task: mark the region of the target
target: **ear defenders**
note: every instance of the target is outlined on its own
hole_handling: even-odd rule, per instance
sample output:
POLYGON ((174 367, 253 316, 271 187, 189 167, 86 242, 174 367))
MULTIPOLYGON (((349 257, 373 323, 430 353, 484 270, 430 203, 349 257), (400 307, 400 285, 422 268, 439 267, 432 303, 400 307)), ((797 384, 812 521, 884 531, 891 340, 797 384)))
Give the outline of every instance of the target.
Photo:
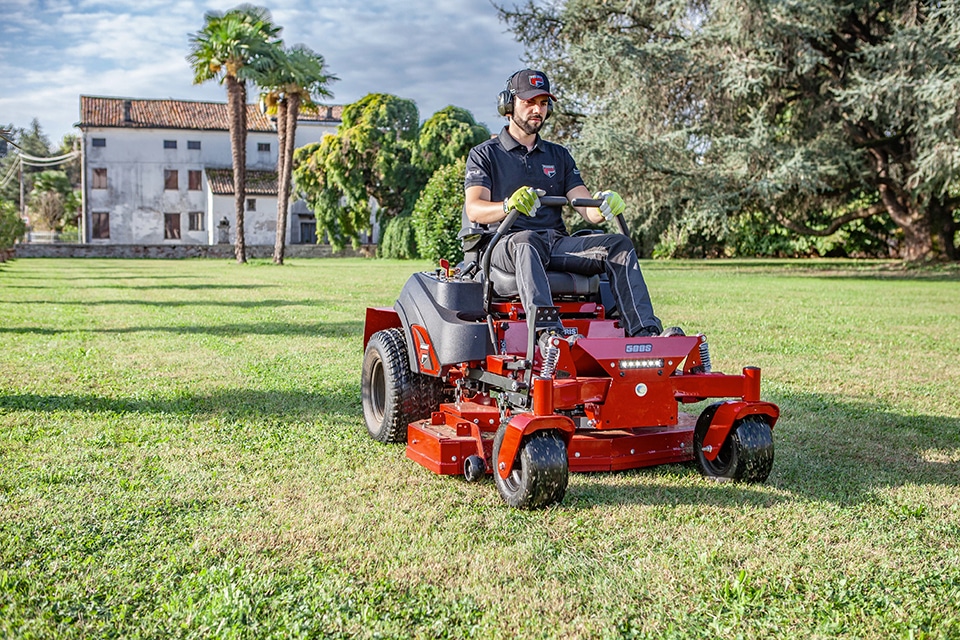
MULTIPOLYGON (((497 101, 497 111, 502 116, 510 116, 514 111, 514 99, 516 95, 516 91, 511 86, 514 78, 517 74, 515 73, 508 78, 504 89, 498 94, 497 101)), ((549 118, 552 113, 554 107, 554 103, 553 99, 548 97, 547 111, 544 117, 544 121, 549 118)))

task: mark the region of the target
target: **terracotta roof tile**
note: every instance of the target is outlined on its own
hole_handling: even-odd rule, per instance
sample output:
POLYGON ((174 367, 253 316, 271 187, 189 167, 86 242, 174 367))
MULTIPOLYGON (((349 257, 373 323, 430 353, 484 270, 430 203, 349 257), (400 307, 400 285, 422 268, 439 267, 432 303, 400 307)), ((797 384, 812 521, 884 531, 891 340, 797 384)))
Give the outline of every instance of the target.
MULTIPOLYGON (((166 128, 200 130, 229 130, 226 103, 186 101, 169 99, 154 100, 108 97, 80 96, 80 122, 76 125, 82 129, 87 127, 152 128, 166 128), (125 120, 125 104, 129 102, 129 120, 125 120)), ((248 131, 273 132, 275 128, 271 120, 259 110, 258 105, 247 104, 248 131)), ((321 106, 317 114, 300 113, 300 121, 339 123, 343 109, 341 105, 321 106)))
MULTIPOLYGON (((248 169, 246 175, 246 195, 278 196, 277 180, 277 173, 269 171, 256 171, 248 169)), ((230 195, 234 194, 232 169, 208 169, 206 171, 207 180, 212 193, 216 195, 230 195)))

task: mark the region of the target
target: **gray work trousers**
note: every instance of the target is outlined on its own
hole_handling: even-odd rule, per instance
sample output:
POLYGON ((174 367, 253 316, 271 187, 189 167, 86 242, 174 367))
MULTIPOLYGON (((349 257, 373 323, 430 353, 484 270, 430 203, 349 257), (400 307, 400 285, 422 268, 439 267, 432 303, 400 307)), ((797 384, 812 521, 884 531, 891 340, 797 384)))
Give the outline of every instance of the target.
POLYGON ((635 335, 644 327, 654 326, 662 330, 661 321, 655 316, 650 296, 639 266, 635 249, 629 237, 619 234, 597 234, 573 237, 554 230, 520 231, 509 234, 494 247, 490 263, 500 270, 515 274, 521 301, 525 308, 549 306, 553 304, 546 271, 563 271, 588 275, 607 273, 618 307, 622 325, 627 336, 635 335))

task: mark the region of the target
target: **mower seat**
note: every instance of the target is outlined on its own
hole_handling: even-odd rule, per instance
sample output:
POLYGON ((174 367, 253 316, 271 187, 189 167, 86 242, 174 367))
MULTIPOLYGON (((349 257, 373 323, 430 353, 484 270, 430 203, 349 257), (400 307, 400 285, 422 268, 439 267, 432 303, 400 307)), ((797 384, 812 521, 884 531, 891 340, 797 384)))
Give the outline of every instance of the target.
MULTIPOLYGON (((587 297, 596 296, 600 286, 600 275, 589 276, 575 273, 547 270, 547 275, 551 292, 554 297, 587 297)), ((493 283, 494 291, 498 296, 511 298, 519 296, 519 292, 515 275, 491 266, 491 279, 493 283)))
MULTIPOLYGON (((596 297, 601 289, 601 278, 597 275, 590 276, 574 273, 548 270, 547 275, 552 295, 556 297, 596 297)), ((483 253, 494 232, 483 225, 478 226, 470 224, 464 212, 464 225, 459 234, 464 250, 464 264, 479 264, 483 253)), ((515 275, 491 266, 491 278, 495 294, 502 298, 518 298, 519 292, 515 275)), ((477 279, 483 278, 478 272, 477 279)))

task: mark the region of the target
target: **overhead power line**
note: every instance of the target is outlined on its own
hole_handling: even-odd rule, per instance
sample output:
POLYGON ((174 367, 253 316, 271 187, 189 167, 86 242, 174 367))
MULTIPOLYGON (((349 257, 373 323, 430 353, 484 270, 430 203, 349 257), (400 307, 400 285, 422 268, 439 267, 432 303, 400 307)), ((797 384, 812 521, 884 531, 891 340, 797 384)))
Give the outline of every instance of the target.
POLYGON ((52 166, 64 163, 79 156, 79 151, 71 151, 69 153, 54 157, 37 157, 21 152, 20 158, 24 165, 31 166, 52 166))

